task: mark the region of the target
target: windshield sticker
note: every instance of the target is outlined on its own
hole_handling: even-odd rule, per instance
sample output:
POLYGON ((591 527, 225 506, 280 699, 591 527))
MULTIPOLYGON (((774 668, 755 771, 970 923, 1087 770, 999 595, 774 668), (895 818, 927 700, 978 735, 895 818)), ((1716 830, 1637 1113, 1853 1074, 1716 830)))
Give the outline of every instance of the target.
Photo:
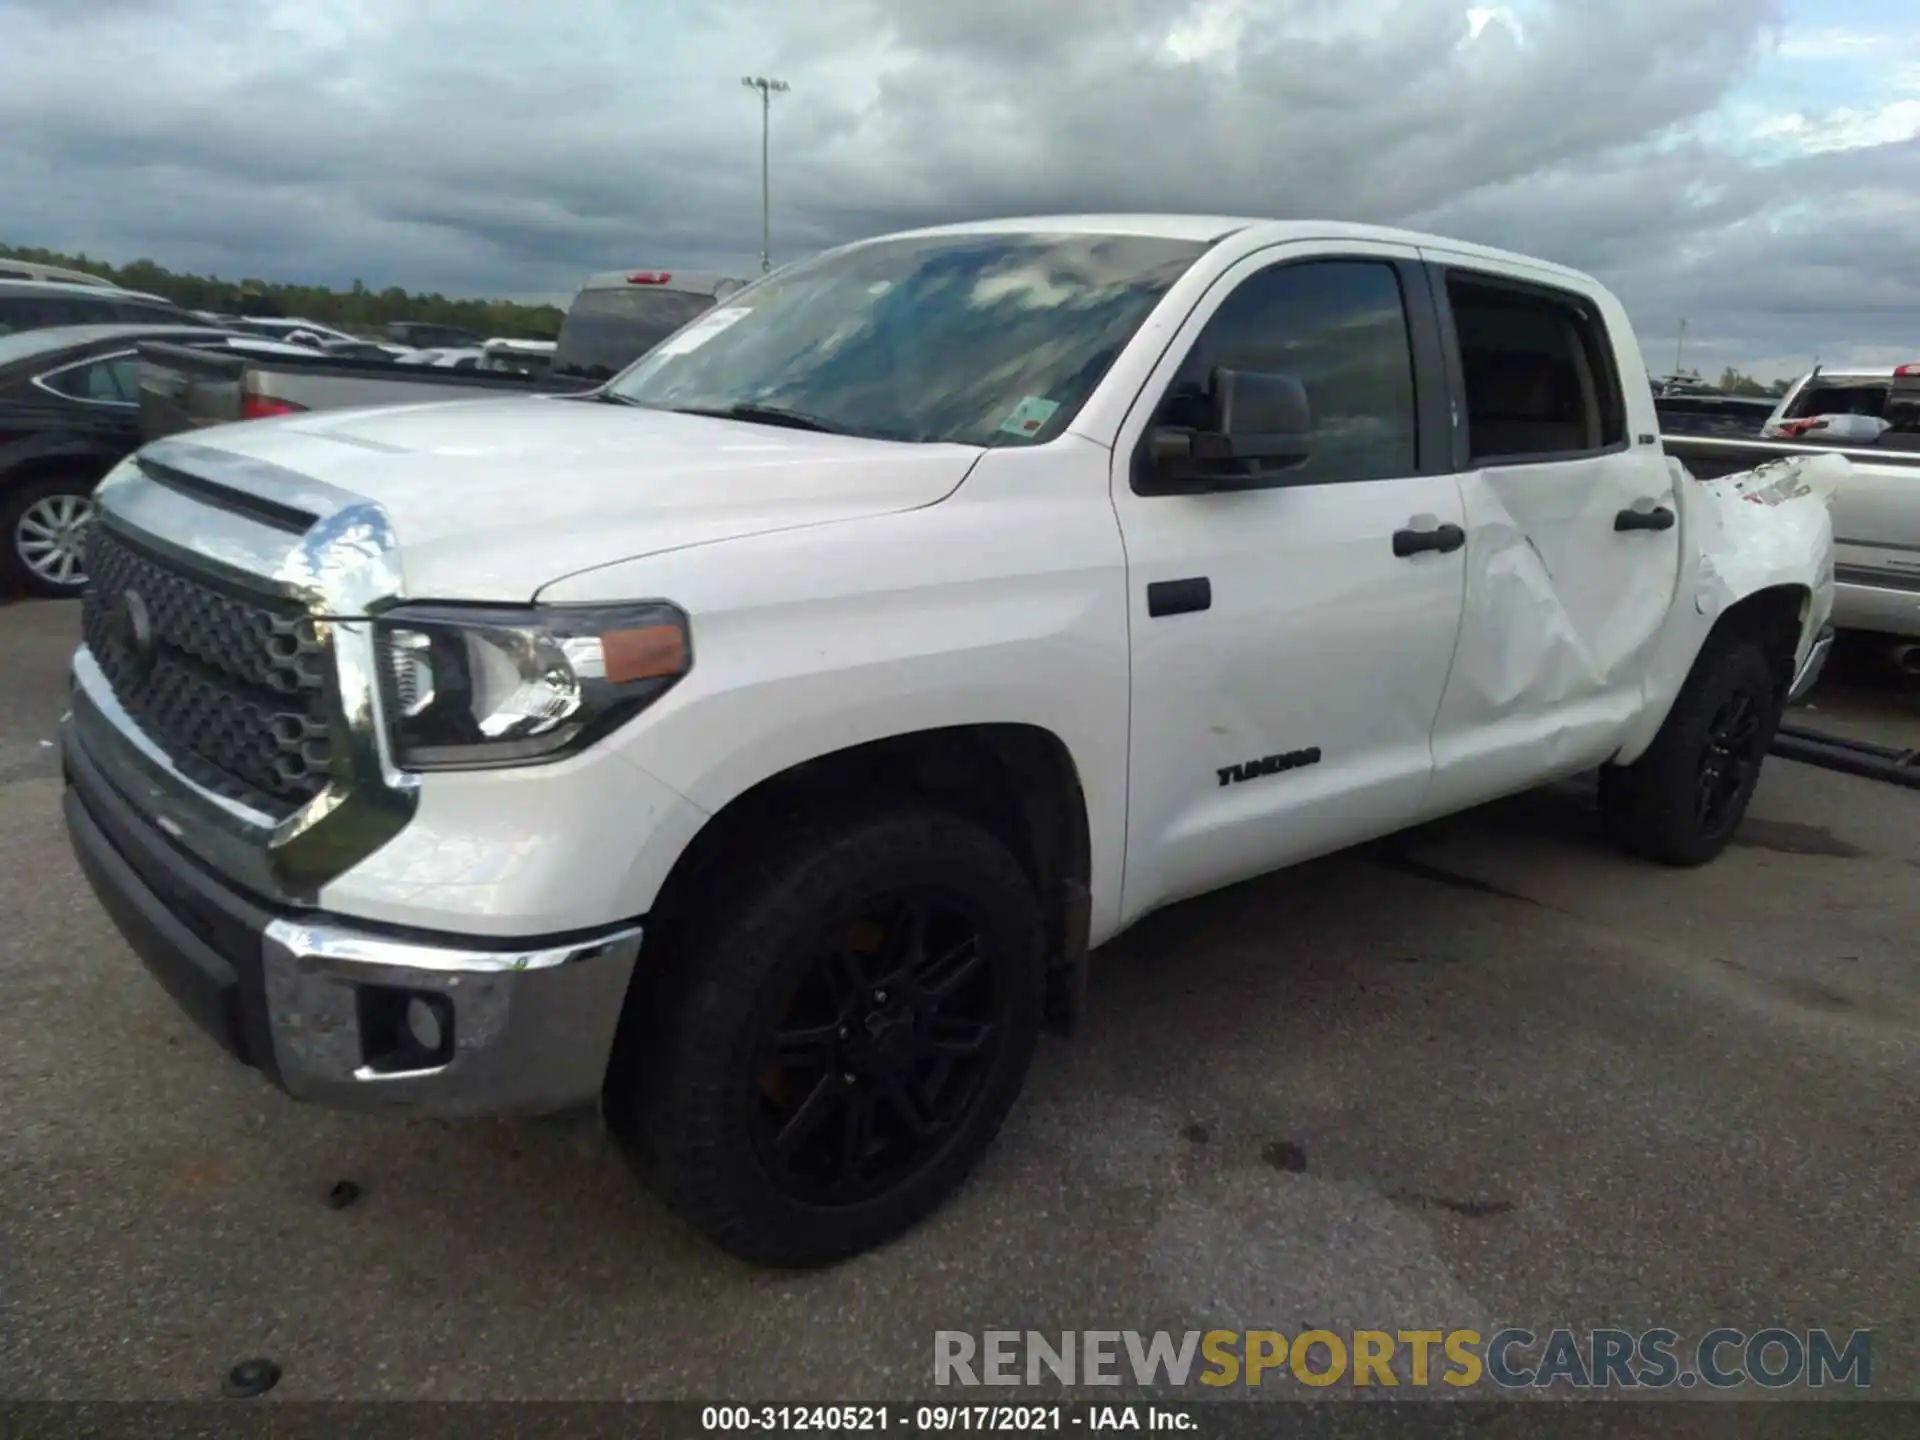
POLYGON ((1042 397, 1027 396, 1023 398, 1008 417, 998 428, 1000 432, 1028 438, 1038 432, 1059 408, 1059 403, 1042 397))
POLYGON ((749 313, 749 306, 719 308, 712 310, 660 344, 652 354, 659 356, 676 355, 696 349, 749 313))

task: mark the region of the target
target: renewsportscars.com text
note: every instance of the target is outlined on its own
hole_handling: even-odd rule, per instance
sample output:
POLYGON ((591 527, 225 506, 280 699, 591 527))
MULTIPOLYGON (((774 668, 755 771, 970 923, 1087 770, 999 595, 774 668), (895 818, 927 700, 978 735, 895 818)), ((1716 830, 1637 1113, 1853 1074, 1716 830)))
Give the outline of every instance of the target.
POLYGON ((1543 1335, 1515 1327, 1484 1334, 1475 1330, 1310 1330, 1291 1335, 1271 1330, 1037 1332, 1004 1330, 935 1332, 934 1381, 939 1386, 1021 1385, 1254 1386, 1273 1384, 1467 1388, 1487 1383, 1508 1391, 1562 1385, 1584 1390, 1692 1388, 1871 1386, 1871 1332, 1769 1327, 1752 1331, 1718 1327, 1689 1341, 1673 1330, 1555 1329, 1543 1335))

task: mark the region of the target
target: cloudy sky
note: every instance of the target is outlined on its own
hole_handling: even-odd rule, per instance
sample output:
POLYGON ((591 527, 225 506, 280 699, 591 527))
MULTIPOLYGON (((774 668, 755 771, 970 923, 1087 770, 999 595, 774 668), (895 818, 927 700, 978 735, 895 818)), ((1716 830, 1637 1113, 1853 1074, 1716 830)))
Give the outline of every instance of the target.
POLYGON ((1911 360, 1920 354, 1920 3, 1889 0, 551 0, 0 0, 0 240, 220 274, 524 297, 567 295, 585 271, 634 264, 755 268, 759 241, 759 103, 740 76, 772 74, 793 86, 775 101, 772 150, 775 259, 891 228, 957 218, 1084 209, 1162 209, 1391 222, 1502 244, 1595 271, 1623 293, 1656 369, 1670 368, 1679 320, 1688 318, 1687 363, 1712 371, 1731 361, 1769 378, 1825 362, 1911 360))

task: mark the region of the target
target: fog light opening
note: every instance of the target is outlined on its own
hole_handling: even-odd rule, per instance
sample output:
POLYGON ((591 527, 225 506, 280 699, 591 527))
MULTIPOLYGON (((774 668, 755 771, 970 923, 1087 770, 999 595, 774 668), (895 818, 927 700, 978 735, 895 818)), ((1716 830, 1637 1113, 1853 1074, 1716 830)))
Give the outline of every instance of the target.
POLYGON ((441 1048, 443 1027, 433 1008, 423 997, 416 995, 407 1001, 405 1012, 406 1029, 409 1037, 421 1052, 435 1055, 441 1048))
POLYGON ((442 994, 380 986, 363 986, 357 991, 363 1066, 377 1075, 438 1068, 452 1061, 454 1045, 454 1016, 451 1002, 442 994))

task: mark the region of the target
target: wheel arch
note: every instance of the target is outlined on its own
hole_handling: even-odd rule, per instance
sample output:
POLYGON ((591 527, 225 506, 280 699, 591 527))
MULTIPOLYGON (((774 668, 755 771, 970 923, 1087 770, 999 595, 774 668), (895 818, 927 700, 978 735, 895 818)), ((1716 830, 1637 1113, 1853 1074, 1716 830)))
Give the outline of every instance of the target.
MULTIPOLYGON (((733 857, 799 818, 884 797, 916 800, 947 809, 979 824, 1008 846, 1034 884, 1046 924, 1047 1022, 1063 1034, 1074 1030, 1083 1008, 1091 922, 1091 834, 1081 775, 1067 744, 1055 732, 1031 723, 972 723, 898 733, 812 756, 756 781, 726 802, 702 824, 669 867, 648 915, 650 937, 671 948, 678 927, 703 906, 724 902, 718 892, 733 857)), ((657 967, 643 966, 634 983, 644 986, 657 967)))
POLYGON ((32 483, 67 474, 89 476, 95 484, 108 473, 121 457, 117 454, 87 446, 69 445, 17 454, 9 459, 0 473, 0 501, 32 483))
POLYGON ((1791 684, 1812 608, 1812 590, 1804 584, 1785 583, 1767 586, 1745 596, 1728 607, 1717 618, 1701 649, 1732 637, 1751 638, 1762 645, 1775 669, 1783 696, 1791 684))
POLYGON ((1697 667, 1702 656, 1731 637, 1753 638, 1763 644, 1773 664, 1782 695, 1790 687, 1813 620, 1813 592, 1809 586, 1796 582, 1781 582, 1760 587, 1727 604, 1702 631, 1683 669, 1677 670, 1655 704, 1642 713, 1630 738, 1618 749, 1611 764, 1630 764, 1639 758, 1654 741, 1684 689, 1686 679, 1697 667))

